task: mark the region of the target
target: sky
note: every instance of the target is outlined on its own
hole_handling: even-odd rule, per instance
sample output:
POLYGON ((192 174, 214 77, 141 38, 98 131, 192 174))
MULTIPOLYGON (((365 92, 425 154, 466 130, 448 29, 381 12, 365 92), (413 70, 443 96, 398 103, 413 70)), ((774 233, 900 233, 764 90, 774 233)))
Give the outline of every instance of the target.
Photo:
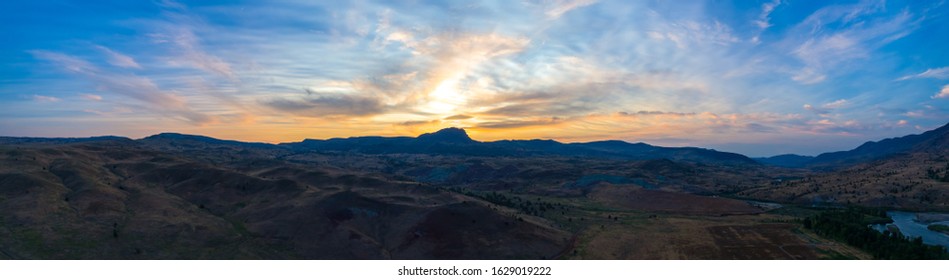
POLYGON ((539 139, 579 142, 613 139, 665 146, 695 146, 759 156, 793 153, 808 155, 851 149, 864 142, 924 132, 949 123, 949 5, 943 1, 597 1, 593 0, 499 1, 1 1, 0 6, 0 136, 73 137, 115 135, 139 138, 163 132, 178 132, 245 141, 282 142, 369 135, 412 136, 446 127, 462 127, 476 140, 539 139))

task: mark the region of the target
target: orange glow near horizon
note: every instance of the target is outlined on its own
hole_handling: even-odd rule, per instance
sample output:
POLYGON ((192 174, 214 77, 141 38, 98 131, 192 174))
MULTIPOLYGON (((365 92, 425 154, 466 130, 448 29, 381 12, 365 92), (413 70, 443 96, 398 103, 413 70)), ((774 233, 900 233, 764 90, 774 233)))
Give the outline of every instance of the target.
POLYGON ((594 114, 566 119, 508 119, 489 116, 467 115, 465 119, 438 119, 414 122, 384 122, 375 117, 329 119, 294 118, 284 123, 269 123, 258 118, 248 118, 255 120, 239 124, 210 124, 198 127, 181 126, 172 132, 203 135, 223 139, 272 143, 297 142, 307 139, 322 139, 367 136, 407 136, 412 137, 450 127, 465 128, 471 138, 478 141, 549 139, 565 142, 583 142, 604 140, 649 141, 685 134, 706 137, 706 140, 714 140, 719 129, 738 129, 750 123, 797 119, 796 115, 718 115, 710 113, 680 113, 642 112, 640 113, 594 114))

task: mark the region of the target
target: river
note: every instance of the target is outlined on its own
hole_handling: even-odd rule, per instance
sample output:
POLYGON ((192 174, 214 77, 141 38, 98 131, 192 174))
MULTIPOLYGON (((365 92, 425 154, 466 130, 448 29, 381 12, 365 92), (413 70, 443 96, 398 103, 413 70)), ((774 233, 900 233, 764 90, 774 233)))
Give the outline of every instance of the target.
MULTIPOLYGON (((927 229, 928 224, 916 221, 917 213, 912 212, 892 211, 888 211, 887 214, 894 222, 892 224, 899 228, 903 235, 913 238, 916 237, 922 237, 923 243, 931 245, 939 245, 949 248, 949 235, 927 229)), ((874 225, 873 228, 882 232, 885 228, 885 226, 879 225, 874 225)), ((949 221, 932 222, 931 224, 940 224, 949 225, 949 221)))

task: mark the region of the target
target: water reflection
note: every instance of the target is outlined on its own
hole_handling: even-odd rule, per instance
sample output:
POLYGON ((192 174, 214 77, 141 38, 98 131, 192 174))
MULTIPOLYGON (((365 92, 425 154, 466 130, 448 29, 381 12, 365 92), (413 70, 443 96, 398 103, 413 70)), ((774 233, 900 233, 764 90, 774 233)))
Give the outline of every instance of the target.
POLYGON ((895 226, 904 235, 911 238, 922 237, 923 243, 931 245, 940 245, 949 248, 949 235, 927 229, 929 224, 940 224, 949 225, 949 221, 935 221, 928 224, 919 222, 916 218, 919 213, 896 211, 888 211, 887 214, 893 220, 893 224, 881 225, 871 225, 872 229, 882 232, 888 228, 895 226))

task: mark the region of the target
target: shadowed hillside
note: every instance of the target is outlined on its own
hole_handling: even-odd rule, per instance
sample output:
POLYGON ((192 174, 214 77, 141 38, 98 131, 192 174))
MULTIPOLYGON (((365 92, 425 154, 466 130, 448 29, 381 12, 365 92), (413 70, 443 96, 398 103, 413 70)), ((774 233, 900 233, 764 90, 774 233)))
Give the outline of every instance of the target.
POLYGON ((878 142, 868 142, 853 150, 843 152, 825 153, 813 159, 809 164, 821 170, 833 167, 834 171, 813 172, 804 177, 785 180, 779 184, 744 191, 739 194, 766 199, 806 204, 837 204, 842 205, 853 204, 867 206, 922 210, 949 210, 949 129, 948 125, 922 134, 882 140, 878 142))
MULTIPOLYGON (((0 254, 3 259, 579 259, 739 259, 868 258, 867 253, 809 233, 798 221, 820 211, 809 206, 834 207, 855 205, 929 211, 949 209, 949 159, 943 129, 895 141, 910 148, 895 153, 871 142, 842 155, 852 155, 832 171, 784 168, 758 164, 741 155, 696 148, 668 148, 618 141, 565 144, 549 140, 474 141, 461 129, 451 128, 414 137, 356 137, 281 144, 247 143, 199 136, 165 133, 138 140, 116 137, 74 138, 0 138, 0 254)), ((815 159, 787 156, 773 160, 787 162, 815 159)))
POLYGON ((553 257, 566 247, 569 234, 534 219, 518 219, 509 213, 493 209, 484 201, 407 182, 396 182, 381 177, 274 161, 232 161, 225 165, 149 149, 139 144, 106 142, 50 146, 3 146, 0 150, 0 208, 4 214, 0 223, 0 246, 8 258, 43 258, 122 259, 131 258, 192 259, 197 258, 334 259, 437 258, 441 259, 524 258, 536 259, 553 257))

